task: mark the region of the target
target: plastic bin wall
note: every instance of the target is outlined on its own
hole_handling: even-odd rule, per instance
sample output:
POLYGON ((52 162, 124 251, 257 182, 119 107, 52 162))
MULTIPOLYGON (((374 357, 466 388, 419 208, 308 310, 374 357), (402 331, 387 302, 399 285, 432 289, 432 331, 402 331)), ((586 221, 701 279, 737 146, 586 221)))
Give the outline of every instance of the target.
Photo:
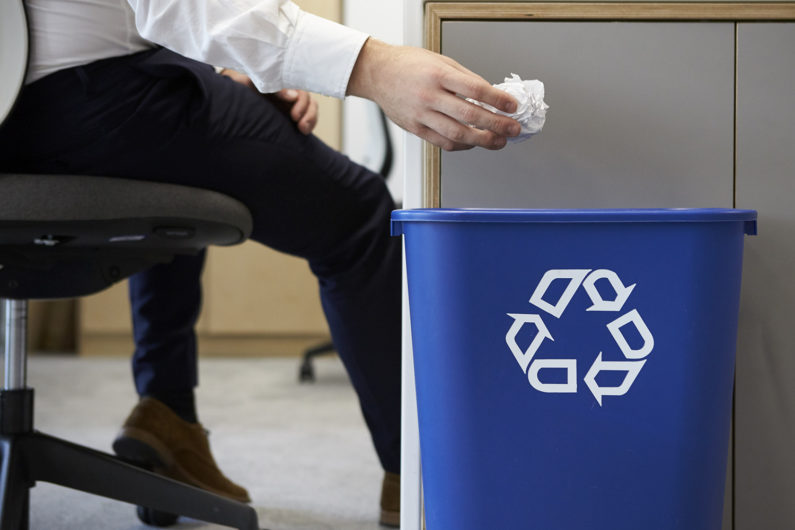
POLYGON ((573 211, 499 210, 406 210, 393 213, 393 234, 404 234, 417 393, 426 521, 428 530, 506 529, 559 530, 720 530, 730 421, 744 234, 755 234, 755 211, 709 210, 589 210, 573 211))

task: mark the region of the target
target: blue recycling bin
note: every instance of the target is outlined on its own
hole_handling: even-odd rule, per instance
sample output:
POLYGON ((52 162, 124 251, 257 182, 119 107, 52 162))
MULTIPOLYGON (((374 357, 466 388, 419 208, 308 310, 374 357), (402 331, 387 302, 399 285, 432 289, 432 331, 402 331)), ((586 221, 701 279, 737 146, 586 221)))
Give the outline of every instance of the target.
POLYGON ((392 235, 404 235, 415 370, 426 521, 428 530, 720 530, 728 449, 744 235, 756 234, 756 211, 723 209, 575 210, 492 210, 430 209, 395 211, 392 217, 392 235))

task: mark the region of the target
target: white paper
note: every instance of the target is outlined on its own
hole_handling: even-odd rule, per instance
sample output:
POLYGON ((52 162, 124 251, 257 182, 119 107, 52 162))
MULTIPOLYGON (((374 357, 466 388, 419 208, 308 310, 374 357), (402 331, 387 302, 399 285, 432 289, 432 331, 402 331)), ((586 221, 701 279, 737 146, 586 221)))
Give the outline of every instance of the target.
POLYGON ((514 143, 523 141, 540 132, 545 122, 546 111, 549 107, 544 101, 544 83, 538 80, 523 80, 517 75, 512 73, 510 78, 506 77, 503 83, 492 85, 495 87, 508 93, 516 99, 518 104, 516 112, 508 113, 501 111, 487 104, 469 99, 469 101, 498 114, 516 119, 521 125, 521 132, 518 136, 508 138, 508 141, 514 143))

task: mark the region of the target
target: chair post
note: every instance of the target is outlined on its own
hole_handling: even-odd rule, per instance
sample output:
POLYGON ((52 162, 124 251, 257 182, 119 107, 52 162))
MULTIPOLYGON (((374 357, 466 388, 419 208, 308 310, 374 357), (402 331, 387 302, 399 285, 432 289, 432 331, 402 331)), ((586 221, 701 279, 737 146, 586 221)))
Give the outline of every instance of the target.
POLYGON ((5 361, 4 384, 0 389, 0 436, 29 433, 33 431, 33 404, 34 394, 33 389, 26 386, 26 346, 27 316, 28 300, 20 300, 0 299, 4 303, 5 353, 5 361))
POLYGON ((28 306, 27 300, 16 300, 4 299, 5 357, 4 390, 20 390, 26 388, 26 351, 27 343, 26 338, 28 306))
POLYGON ((25 449, 25 438, 33 432, 33 389, 26 387, 26 360, 27 300, 0 299, 3 305, 5 354, 4 365, 4 383, 0 390, 0 529, 28 530, 29 526, 29 507, 30 499, 29 490, 34 484, 29 472, 28 453, 25 449))

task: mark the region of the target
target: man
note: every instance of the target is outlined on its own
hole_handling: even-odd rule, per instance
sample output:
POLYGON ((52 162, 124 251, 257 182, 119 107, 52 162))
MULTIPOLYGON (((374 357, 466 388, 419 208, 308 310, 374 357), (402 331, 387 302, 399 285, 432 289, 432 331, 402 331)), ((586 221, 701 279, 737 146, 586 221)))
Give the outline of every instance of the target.
MULTIPOLYGON (((452 60, 421 49, 390 46, 361 33, 303 12, 287 0, 26 0, 33 45, 27 85, 15 110, 0 133, 0 168, 21 172, 90 174, 169 182, 217 190, 246 203, 255 222, 251 238, 278 250, 306 258, 319 281, 323 307, 337 349, 350 375, 385 475, 382 491, 382 523, 399 525, 400 410, 400 243, 388 235, 388 218, 394 206, 381 178, 337 153, 309 134, 318 116, 306 90, 338 97, 355 95, 374 100, 399 126, 449 151, 479 146, 497 150, 519 131, 519 123, 464 101, 467 96, 508 112, 515 110, 515 100, 452 60), (206 64, 228 68, 222 76, 206 64)), ((130 278, 136 346, 132 369, 140 399, 113 445, 120 456, 151 465, 174 477, 240 501, 249 501, 247 491, 226 478, 214 462, 204 429, 198 421, 192 392, 197 383, 194 325, 200 308, 203 255, 178 259, 130 278)))

